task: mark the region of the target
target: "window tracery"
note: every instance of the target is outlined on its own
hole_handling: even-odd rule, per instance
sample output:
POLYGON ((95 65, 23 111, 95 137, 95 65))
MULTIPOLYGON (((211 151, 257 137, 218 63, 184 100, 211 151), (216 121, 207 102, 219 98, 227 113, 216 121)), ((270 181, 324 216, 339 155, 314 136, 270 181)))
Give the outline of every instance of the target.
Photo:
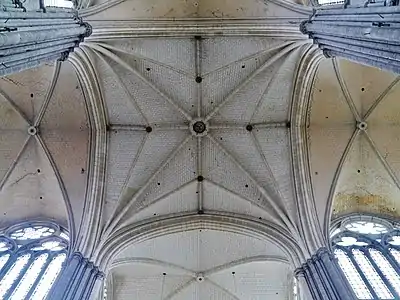
POLYGON ((45 299, 53 284, 61 270, 67 255, 68 240, 65 238, 69 235, 57 225, 53 223, 37 222, 31 222, 13 226, 0 234, 0 299, 20 300, 21 299, 31 299, 40 300, 45 299))
POLYGON ((364 216, 363 217, 351 218, 345 221, 341 222, 340 226, 332 230, 331 237, 335 256, 340 267, 358 299, 400 299, 400 229, 397 224, 393 224, 385 220, 364 216))

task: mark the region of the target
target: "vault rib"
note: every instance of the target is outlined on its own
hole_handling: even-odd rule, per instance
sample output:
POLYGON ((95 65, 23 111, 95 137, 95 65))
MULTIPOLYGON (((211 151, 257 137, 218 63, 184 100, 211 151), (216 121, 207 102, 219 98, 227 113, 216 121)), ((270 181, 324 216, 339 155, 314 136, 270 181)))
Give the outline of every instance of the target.
POLYGON ((331 215, 333 207, 333 200, 338 183, 338 181, 344 167, 344 165, 357 137, 360 134, 361 130, 357 128, 356 128, 348 142, 340 160, 337 168, 335 172, 332 184, 329 193, 328 199, 325 216, 325 225, 324 223, 325 228, 329 228, 327 222, 330 222, 331 218, 331 215))
POLYGON ((357 122, 361 122, 362 120, 360 115, 351 96, 342 76, 340 72, 340 69, 336 59, 334 58, 332 61, 334 71, 339 84, 346 101, 353 115, 353 116, 357 122))
POLYGON ((287 122, 266 122, 264 123, 259 123, 231 124, 214 124, 209 126, 210 129, 230 129, 239 130, 237 129, 246 130, 246 125, 251 125, 256 128, 258 129, 267 128, 272 128, 285 127, 287 126, 287 122))
POLYGON ((226 69, 235 64, 249 60, 260 56, 265 53, 277 50, 288 46, 293 43, 293 41, 289 41, 276 46, 271 48, 265 49, 251 55, 244 57, 240 59, 227 64, 219 68, 209 72, 203 74, 204 77, 209 76, 210 74, 218 72, 222 70, 226 69))
POLYGON ((387 94, 391 91, 393 87, 395 87, 400 80, 400 76, 398 76, 382 93, 375 101, 368 111, 367 112, 364 117, 364 121, 367 121, 370 116, 375 110, 378 105, 384 100, 387 94))
POLYGON ((2 96, 11 106, 16 113, 25 121, 27 125, 30 125, 30 122, 27 117, 23 112, 15 103, 4 91, 0 89, 0 96, 2 96))
POLYGON ((240 298, 239 298, 225 288, 211 280, 211 279, 208 278, 204 279, 212 285, 219 289, 235 300, 240 300, 240 298))
POLYGON ((216 266, 207 270, 203 271, 204 276, 209 276, 218 272, 230 269, 231 268, 238 266, 243 265, 254 262, 279 262, 287 264, 289 264, 289 262, 286 258, 278 256, 262 255, 257 256, 247 257, 232 261, 228 263, 216 266))
POLYGON ((131 93, 125 84, 121 79, 121 78, 110 64, 106 61, 102 55, 99 55, 99 53, 95 51, 93 51, 103 62, 111 71, 120 86, 121 86, 128 96, 130 101, 135 109, 139 112, 140 116, 142 117, 146 124, 150 124, 146 116, 141 109, 137 102, 135 98, 131 93))
MULTIPOLYGON (((144 125, 126 124, 111 124, 109 125, 111 130, 130 131, 145 131, 149 130, 148 126, 144 125)), ((162 131, 183 130, 188 130, 188 125, 184 124, 170 124, 167 123, 163 124, 157 124, 156 126, 152 127, 151 126, 151 131, 162 131)))
POLYGON ((193 283, 197 280, 194 278, 193 278, 188 281, 174 290, 163 299, 161 300, 171 300, 172 298, 186 289, 193 283))
POLYGON ((273 187, 278 193, 283 203, 285 202, 282 194, 279 187, 275 177, 270 167, 266 157, 256 136, 253 131, 252 133, 251 131, 250 135, 256 148, 262 159, 264 163, 265 167, 267 171, 271 177, 273 181, 273 187))
POLYGON ((146 131, 146 126, 142 125, 136 125, 128 124, 130 125, 120 124, 110 124, 110 130, 128 131, 146 131))
MULTIPOLYGON (((201 41, 199 38, 195 38, 195 67, 196 79, 201 77, 201 60, 200 56, 201 52, 201 41)), ((199 119, 202 115, 202 95, 201 82, 198 82, 196 86, 197 100, 197 116, 199 119)))
MULTIPOLYGON (((202 176, 203 171, 202 170, 203 161, 202 156, 202 137, 197 137, 197 174, 198 176, 202 176)), ((203 211, 204 196, 204 192, 203 181, 198 181, 197 187, 198 207, 198 211, 203 211)))
POLYGON ((118 260, 112 263, 111 267, 109 268, 112 269, 117 268, 126 264, 139 263, 145 264, 154 265, 171 268, 182 271, 183 272, 187 275, 189 275, 195 277, 195 272, 192 270, 183 267, 179 265, 168 262, 161 260, 143 257, 134 257, 132 258, 126 258, 118 260))
MULTIPOLYGON (((142 139, 136 154, 129 168, 127 175, 121 188, 121 192, 125 190, 128 184, 133 171, 140 156, 143 150, 145 144, 148 138, 148 134, 144 135, 142 139)), ((112 219, 112 216, 116 215, 120 202, 120 198, 117 202, 116 206, 115 206, 111 215, 111 217, 107 222, 105 226, 106 229, 110 224, 112 219)))
POLYGON ((47 91, 45 99, 40 109, 37 117, 34 121, 34 127, 38 127, 41 123, 46 111, 54 92, 59 76, 61 68, 61 62, 57 61, 54 68, 53 73, 52 79, 47 91))
POLYGON ((124 50, 105 43, 97 42, 85 42, 81 44, 85 44, 90 46, 92 44, 96 44, 107 49, 122 53, 138 58, 142 60, 147 61, 152 63, 163 67, 167 69, 169 69, 175 72, 185 76, 188 78, 192 79, 192 74, 191 74, 179 69, 177 69, 171 66, 155 60, 136 54, 134 54, 124 50))
POLYGON ((24 142, 21 149, 20 150, 10 166, 4 176, 0 182, 0 190, 1 192, 3 188, 9 177, 12 173, 16 166, 20 158, 26 149, 31 137, 31 135, 28 135, 28 136, 24 142))
MULTIPOLYGON (((261 203, 249 198, 245 197, 242 195, 236 192, 231 190, 224 186, 209 179, 205 179, 205 182, 208 182, 226 192, 227 193, 237 197, 243 200, 244 201, 248 202, 261 209, 267 213, 269 213, 261 203)), ((283 221, 271 214, 270 213, 270 218, 277 224, 283 227, 284 227, 285 223, 284 225, 283 221)))
POLYGON ((69 230, 70 230, 70 238, 73 244, 74 242, 75 244, 75 223, 74 221, 72 207, 69 199, 68 194, 60 173, 52 156, 48 148, 43 140, 40 135, 36 134, 38 135, 33 136, 41 147, 44 153, 50 164, 57 181, 62 194, 67 213, 69 230))
POLYGON ((209 121, 226 103, 233 99, 236 94, 254 79, 254 77, 264 71, 270 66, 285 55, 303 44, 307 43, 307 41, 297 41, 299 42, 294 42, 289 46, 285 48, 280 52, 269 59, 263 65, 258 68, 251 74, 240 84, 236 88, 230 92, 224 100, 220 103, 205 117, 205 121, 209 121))
MULTIPOLYGON (((182 185, 177 187, 174 189, 166 193, 161 196, 156 198, 148 203, 140 207, 133 211, 134 215, 153 205, 161 201, 179 191, 185 188, 191 184, 194 183, 194 180, 190 180, 182 185)), ((128 225, 129 225, 129 219, 125 222, 123 222, 120 226, 120 227, 124 227, 128 225)))
POLYGON ((150 177, 146 182, 137 192, 121 211, 115 217, 110 223, 106 228, 104 235, 108 236, 117 225, 122 218, 129 210, 132 205, 138 198, 148 187, 155 179, 164 168, 180 151, 188 142, 192 137, 191 135, 188 135, 186 139, 179 145, 175 148, 161 165, 150 177))
POLYGON ((162 300, 162 299, 164 296, 164 290, 165 280, 165 276, 163 276, 162 279, 161 288, 161 292, 160 299, 162 300))
POLYGON ((157 124, 157 126, 155 126, 154 125, 153 130, 157 131, 161 131, 178 130, 188 130, 188 125, 184 124, 157 124))
POLYGON ((273 80, 275 76, 278 71, 279 68, 275 69, 265 89, 261 95, 260 94, 259 100, 258 100, 254 110, 250 118, 249 124, 250 122, 251 124, 253 120, 260 107, 262 103, 262 101, 265 95, 273 82, 273 80))
MULTIPOLYGON (((232 162, 247 176, 257 188, 259 192, 263 195, 264 199, 269 203, 278 215, 282 220, 289 230, 289 231, 296 232, 295 228, 290 220, 279 207, 265 189, 259 184, 257 180, 253 178, 249 172, 240 164, 232 154, 228 151, 210 134, 206 136, 225 154, 225 155, 229 157, 232 162)), ((263 209, 265 210, 265 206, 263 209)))
POLYGON ((364 133, 373 150, 378 157, 381 162, 388 173, 389 175, 392 179, 399 190, 400 190, 400 182, 399 180, 390 166, 382 154, 381 154, 372 138, 370 136, 366 130, 364 133))
POLYGON ((89 43, 90 47, 108 57, 125 68, 132 73, 141 80, 147 85, 162 98, 169 103, 172 107, 183 115, 188 121, 192 121, 192 117, 172 99, 159 89, 151 82, 139 72, 113 53, 106 49, 93 43, 89 43))
POLYGON ((256 123, 252 123, 253 127, 255 127, 255 129, 271 128, 288 127, 288 122, 284 121, 286 122, 272 122, 256 123))

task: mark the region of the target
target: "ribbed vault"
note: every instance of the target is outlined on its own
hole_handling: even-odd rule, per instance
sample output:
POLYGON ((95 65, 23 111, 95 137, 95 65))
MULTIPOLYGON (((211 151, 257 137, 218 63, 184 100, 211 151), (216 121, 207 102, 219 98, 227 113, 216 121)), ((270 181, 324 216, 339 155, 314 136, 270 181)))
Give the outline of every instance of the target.
POLYGON ((85 44, 84 48, 94 61, 108 113, 109 122, 108 129, 109 140, 106 199, 103 216, 104 236, 127 225, 156 216, 182 212, 224 211, 245 214, 273 222, 296 234, 297 217, 290 163, 288 130, 291 93, 297 61, 302 54, 304 42, 265 38, 226 38, 158 39, 136 39, 85 44), (195 122, 201 122, 205 127, 204 131, 196 132, 195 122))
MULTIPOLYGON (((202 299, 215 295, 222 299, 241 299, 258 294, 253 282, 246 283, 235 292, 232 286, 232 268, 230 262, 243 275, 243 279, 265 277, 261 295, 284 300, 292 290, 290 275, 297 263, 307 256, 299 224, 297 199, 295 195, 290 146, 291 111, 293 87, 299 62, 302 55, 312 46, 301 38, 289 39, 276 35, 269 37, 193 36, 165 38, 159 37, 93 39, 84 43, 74 57, 86 59, 91 62, 106 112, 108 140, 103 208, 100 225, 99 242, 94 251, 95 262, 104 268, 112 265, 111 278, 117 278, 112 290, 118 299, 141 298, 144 287, 138 287, 138 281, 153 288, 153 282, 162 280, 164 273, 187 270, 178 281, 162 290, 157 289, 151 296, 169 299, 202 299), (189 239, 203 240, 198 233, 210 218, 215 226, 206 230, 218 251, 204 250, 201 255, 204 265, 209 257, 215 257, 216 262, 211 266, 193 266, 186 263, 172 263, 173 256, 180 251, 190 252, 193 246, 182 246, 179 236, 195 236, 189 239), (259 222, 257 232, 274 230, 274 242, 262 239, 263 250, 254 255, 248 242, 243 244, 243 251, 251 251, 238 258, 229 257, 239 246, 228 247, 224 239, 239 240, 245 238, 254 241, 250 228, 259 222), (142 236, 146 241, 141 243, 158 243, 161 252, 172 257, 145 257, 141 254, 134 254, 123 257, 114 255, 123 249, 140 249, 142 236), (214 273, 199 286, 194 275, 218 267, 231 274, 223 281, 211 280, 214 273), (185 223, 176 223, 173 232, 169 232, 168 221, 185 219, 185 223), (143 237, 159 228, 155 238, 143 237), (270 277, 264 270, 279 274, 276 278, 270 277), (221 227, 228 218, 232 225, 221 227), (185 292, 180 290, 180 285, 185 285, 185 292), (161 273, 162 266, 169 270, 161 273), (190 218, 197 221, 191 225, 190 218), (193 230, 195 225, 201 229, 193 230)), ((191 264, 199 260, 198 253, 190 260, 191 264)))
POLYGON ((399 78, 394 74, 384 72, 377 69, 356 64, 343 60, 324 60, 320 65, 315 81, 315 86, 310 104, 309 127, 308 132, 311 173, 314 193, 321 222, 328 224, 331 217, 335 218, 353 213, 368 213, 397 218, 399 217, 400 202, 398 198, 400 185, 399 176, 400 147, 398 135, 400 122, 399 113, 400 105, 398 99, 400 92, 399 78))
POLYGON ((126 249, 119 254, 112 265, 108 281, 108 287, 110 299, 129 299, 133 298, 148 299, 248 299, 255 297, 268 297, 268 299, 287 299, 292 291, 292 271, 286 259, 281 256, 281 250, 271 243, 246 236, 238 234, 205 229, 199 229, 166 235, 137 244, 126 249))
POLYGON ((68 63, 57 63, 53 65, 47 65, 17 74, 4 77, 0 79, 0 185, 1 227, 10 225, 18 221, 36 219, 50 219, 68 228, 71 232, 72 237, 81 220, 85 200, 88 156, 89 130, 85 105, 79 82, 72 66, 68 63))
POLYGON ((159 20, 178 19, 184 19, 188 20, 193 19, 207 18, 212 19, 224 19, 255 18, 253 19, 276 18, 284 15, 287 17, 297 17, 301 14, 308 10, 300 5, 304 4, 308 5, 308 1, 284 0, 240 0, 236 1, 216 0, 167 0, 160 2, 156 0, 147 1, 141 0, 82 0, 78 2, 81 9, 81 15, 92 21, 121 20, 138 20, 159 18, 159 20), (291 7, 292 11, 287 10, 291 7))

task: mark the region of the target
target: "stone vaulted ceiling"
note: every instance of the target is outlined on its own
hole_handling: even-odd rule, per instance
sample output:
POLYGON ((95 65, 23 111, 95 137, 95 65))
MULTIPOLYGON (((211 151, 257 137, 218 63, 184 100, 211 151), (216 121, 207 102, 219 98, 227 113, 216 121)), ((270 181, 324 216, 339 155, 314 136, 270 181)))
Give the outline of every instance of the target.
POLYGON ((315 86, 310 104, 309 128, 308 132, 311 170, 313 185, 320 221, 328 222, 332 213, 333 218, 359 212, 375 214, 398 219, 400 210, 399 194, 400 182, 400 151, 399 131, 400 119, 400 105, 398 100, 400 93, 399 77, 394 74, 388 73, 374 68, 363 66, 343 60, 324 60, 320 65, 315 80, 315 86))
MULTIPOLYGON (((297 65, 302 53, 311 46, 302 40, 262 37, 191 37, 177 38, 143 38, 85 42, 82 49, 94 64, 107 115, 108 148, 105 197, 101 226, 101 240, 105 240, 119 230, 163 218, 188 214, 203 215, 228 213, 274 224, 298 237, 297 226, 298 221, 291 166, 289 133, 291 98, 297 65)), ((113 299, 147 298, 180 299, 249 299, 257 294, 275 299, 285 299, 292 291, 290 275, 293 270, 285 253, 274 244, 251 237, 219 231, 218 227, 213 229, 188 230, 180 234, 170 234, 133 246, 112 263, 113 299), (162 281, 165 276, 165 287, 154 286, 154 281, 162 281), (237 272, 237 286, 233 286, 232 272, 237 272), (204 273, 204 284, 197 278, 204 273), (267 276, 266 270, 277 277, 267 276)))
POLYGON ((86 172, 89 153, 89 127, 86 114, 85 104, 79 83, 75 71, 70 63, 58 64, 47 65, 21 73, 0 78, 0 204, 1 210, 0 227, 7 226, 17 221, 39 218, 46 219, 52 219, 70 230, 72 237, 79 226, 82 217, 86 187, 86 172))
POLYGON ((108 299, 275 299, 290 299, 293 289, 292 270, 328 241, 329 219, 357 212, 369 212, 398 218, 399 202, 397 198, 399 186, 398 103, 399 86, 394 75, 340 60, 321 60, 320 52, 298 31, 298 23, 310 13, 308 9, 283 0, 260 1, 254 0, 228 1, 124 1, 81 1, 81 15, 93 25, 93 33, 66 62, 49 65, 0 79, 0 182, 1 228, 22 219, 38 218, 54 220, 71 230, 73 247, 88 257, 107 274, 108 299), (321 63, 313 82, 313 69, 319 59, 321 63))
POLYGON ((111 267, 112 274, 108 279, 112 299, 126 299, 137 298, 145 300, 158 299, 173 299, 177 300, 194 299, 255 299, 259 298, 278 299, 290 299, 293 281, 292 270, 286 259, 281 256, 281 250, 274 244, 237 234, 203 229, 178 233, 168 236, 159 237, 128 248, 118 255, 111 267))
POLYGON ((155 216, 191 211, 230 211, 259 217, 285 226, 290 218, 292 223, 296 216, 290 169, 288 126, 291 86, 296 65, 302 50, 302 42, 292 42, 279 39, 253 38, 206 38, 198 40, 188 39, 140 39, 102 43, 86 43, 92 52, 106 104, 109 122, 109 147, 106 198, 103 217, 106 231, 155 216))

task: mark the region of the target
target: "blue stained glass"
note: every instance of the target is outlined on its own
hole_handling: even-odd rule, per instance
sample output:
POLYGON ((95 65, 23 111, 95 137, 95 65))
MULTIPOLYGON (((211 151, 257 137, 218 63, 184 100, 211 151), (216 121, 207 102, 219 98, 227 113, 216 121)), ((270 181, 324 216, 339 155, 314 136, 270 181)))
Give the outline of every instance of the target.
POLYGON ((50 289, 61 270, 62 266, 62 264, 65 260, 67 255, 63 254, 58 255, 60 256, 55 257, 49 265, 39 283, 34 291, 32 295, 31 300, 41 300, 45 298, 50 289))
POLYGON ((392 248, 391 247, 390 251, 393 256, 399 265, 400 265, 400 251, 396 250, 392 248))
POLYGON ((383 255, 381 252, 375 249, 369 249, 370 254, 384 275, 392 285, 396 291, 396 292, 400 297, 400 277, 388 261, 383 255))
POLYGON ((376 217, 367 222, 367 216, 352 222, 344 222, 335 232, 331 237, 333 241, 334 251, 340 267, 358 299, 400 299, 400 275, 398 271, 400 268, 400 250, 395 248, 400 244, 400 239, 395 227, 391 227, 390 223, 383 220, 379 221, 376 217), (353 263, 355 260, 356 266, 353 263), (388 259, 390 255, 392 258, 388 259))
POLYGON ((11 255, 7 254, 0 257, 0 272, 1 270, 7 262, 10 256, 11 255))
POLYGON ((359 299, 373 299, 372 295, 365 284, 357 270, 345 252, 341 250, 337 249, 335 251, 335 255, 338 259, 339 265, 350 284, 354 292, 359 299))
POLYGON ((374 289, 380 299, 395 299, 384 282, 372 265, 363 252, 359 250, 354 249, 353 251, 354 257, 358 264, 360 268, 363 272, 371 285, 374 289))
POLYGON ((25 299, 25 297, 29 291, 43 267, 47 260, 48 256, 48 254, 43 254, 38 257, 35 260, 30 266, 26 272, 16 288, 13 292, 11 296, 10 300, 16 300, 25 299))
POLYGON ((67 234, 59 229, 56 225, 48 226, 44 226, 40 224, 34 225, 30 224, 27 226, 22 226, 18 229, 13 230, 8 234, 0 236, 0 270, 7 268, 4 276, 0 281, 0 299, 19 300, 26 300, 30 299, 41 300, 45 299, 52 286, 62 269, 62 265, 66 258, 66 248, 68 243, 67 234))
POLYGON ((8 290, 10 289, 13 284, 17 279, 23 269, 28 262, 30 257, 30 254, 25 254, 25 255, 18 257, 14 264, 12 266, 8 271, 0 283, 0 299, 3 299, 8 290))

